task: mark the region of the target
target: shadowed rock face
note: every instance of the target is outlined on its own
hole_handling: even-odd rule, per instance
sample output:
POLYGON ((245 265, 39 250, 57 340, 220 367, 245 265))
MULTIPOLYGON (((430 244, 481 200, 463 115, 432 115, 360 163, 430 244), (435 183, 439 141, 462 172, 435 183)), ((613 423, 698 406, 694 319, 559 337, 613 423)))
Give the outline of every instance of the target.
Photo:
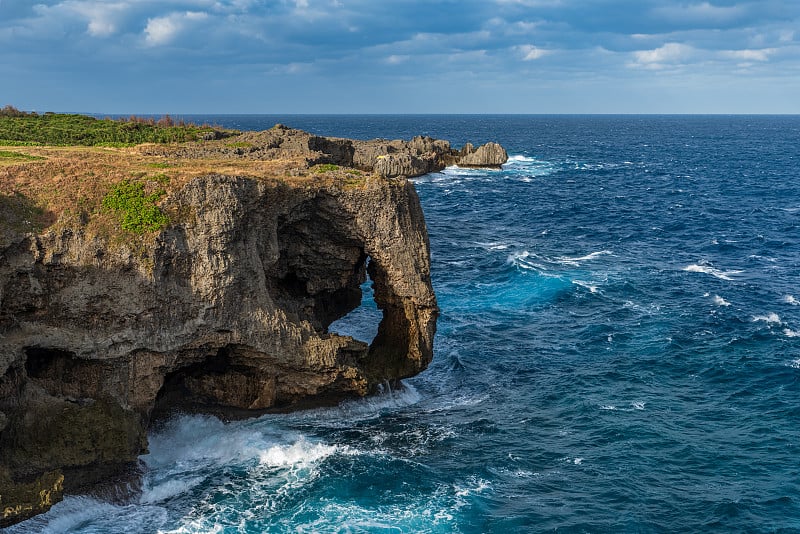
MULTIPOLYGON (((370 178, 363 187, 286 185, 233 176, 212 175, 193 180, 168 201, 187 219, 162 231, 151 244, 136 249, 87 238, 80 229, 20 237, 0 247, 0 527, 41 512, 60 499, 61 492, 79 489, 133 464, 146 447, 146 430, 154 413, 174 408, 249 412, 335 402, 345 397, 366 395, 382 382, 416 375, 430 363, 438 308, 430 281, 428 237, 416 192, 409 182, 370 178), (330 324, 361 304, 360 285, 370 275, 377 304, 384 314, 373 345, 327 332, 330 324)), ((316 145, 319 153, 353 154, 346 145, 333 141, 316 145)))

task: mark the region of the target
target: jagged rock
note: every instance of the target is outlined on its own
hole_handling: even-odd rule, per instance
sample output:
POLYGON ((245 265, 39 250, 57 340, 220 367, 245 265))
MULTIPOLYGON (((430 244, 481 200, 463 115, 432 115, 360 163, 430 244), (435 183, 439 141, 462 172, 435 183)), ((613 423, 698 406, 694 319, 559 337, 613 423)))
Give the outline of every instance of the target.
POLYGON ((507 162, 508 158, 508 154, 502 146, 493 142, 489 142, 473 150, 472 145, 468 143, 462 150, 462 154, 457 163, 460 167, 487 167, 496 168, 507 162))
POLYGON ((250 132, 216 142, 190 143, 178 146, 162 145, 144 145, 138 148, 144 154, 188 158, 241 158, 267 160, 299 155, 305 158, 307 165, 332 164, 373 172, 388 178, 411 178, 438 171, 455 164, 467 167, 499 167, 508 160, 507 152, 498 144, 490 142, 476 149, 469 142, 460 150, 453 150, 448 141, 434 139, 427 136, 416 136, 409 141, 377 139, 367 141, 320 137, 279 124, 269 130, 261 132, 250 132))
POLYGON ((407 142, 399 140, 388 141, 384 140, 358 141, 353 141, 354 147, 353 165, 364 170, 371 170, 384 177, 390 178, 403 177, 410 178, 441 170, 455 161, 449 142, 441 140, 436 140, 426 136, 418 136, 407 142))

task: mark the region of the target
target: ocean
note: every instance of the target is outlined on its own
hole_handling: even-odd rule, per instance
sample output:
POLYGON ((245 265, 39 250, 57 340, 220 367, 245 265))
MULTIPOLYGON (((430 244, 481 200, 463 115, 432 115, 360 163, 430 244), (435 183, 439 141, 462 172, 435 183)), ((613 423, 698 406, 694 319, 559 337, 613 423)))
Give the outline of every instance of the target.
MULTIPOLYGON (((150 453, 141 457, 147 467, 142 494, 129 503, 105 502, 87 497, 69 497, 45 514, 7 530, 11 533, 189 533, 334 532, 338 533, 463 532, 799 532, 800 524, 800 116, 266 116, 184 116, 239 129, 266 129, 278 122, 324 135, 360 138, 409 138, 420 133, 462 144, 500 141, 512 157, 502 170, 449 169, 415 179, 430 234, 433 282, 441 309, 433 364, 401 389, 327 408, 225 423, 209 416, 177 416, 150 438, 150 453)), ((369 341, 380 319, 367 283, 363 305, 331 328, 369 341)))

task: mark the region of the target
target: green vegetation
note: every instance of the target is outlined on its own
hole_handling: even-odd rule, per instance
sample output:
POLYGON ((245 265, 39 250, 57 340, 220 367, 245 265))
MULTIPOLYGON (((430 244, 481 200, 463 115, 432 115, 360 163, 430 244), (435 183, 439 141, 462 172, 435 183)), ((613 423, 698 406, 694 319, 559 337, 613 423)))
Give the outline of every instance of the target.
POLYGON ((140 234, 159 230, 168 224, 169 219, 155 203, 166 193, 162 189, 146 194, 144 183, 125 180, 114 186, 102 200, 103 208, 116 214, 123 229, 136 234, 140 234))
POLYGON ((317 173, 321 173, 335 171, 340 169, 339 165, 331 164, 320 164, 313 167, 313 172, 317 173))
POLYGON ((234 143, 230 143, 226 144, 226 147, 233 148, 249 148, 253 147, 253 143, 247 142, 236 142, 234 143))
POLYGON ((42 143, 30 141, 17 141, 4 139, 0 139, 0 146, 42 146, 42 143))
POLYGON ((148 167, 154 168, 158 168, 162 169, 167 168, 174 167, 174 164, 169 163, 165 162, 153 162, 155 163, 150 163, 149 162, 148 167))
POLYGON ((235 135, 240 132, 229 130, 221 130, 208 125, 199 126, 191 123, 176 122, 167 115, 159 120, 132 116, 126 119, 99 119, 82 115, 46 113, 41 115, 19 111, 9 105, 0 110, 0 144, 11 143, 26 143, 68 146, 76 145, 121 147, 144 143, 162 143, 195 141, 235 135))
POLYGON ((46 159, 42 157, 30 155, 17 152, 0 150, 0 160, 21 160, 28 161, 37 160, 41 160, 46 159))

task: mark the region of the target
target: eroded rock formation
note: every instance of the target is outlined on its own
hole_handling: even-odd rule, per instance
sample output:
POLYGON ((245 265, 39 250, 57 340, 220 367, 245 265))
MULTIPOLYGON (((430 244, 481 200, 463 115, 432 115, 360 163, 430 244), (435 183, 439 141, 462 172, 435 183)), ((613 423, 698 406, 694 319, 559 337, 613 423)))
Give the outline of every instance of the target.
POLYGON ((177 147, 165 145, 146 145, 140 149, 147 154, 190 158, 207 157, 243 158, 268 160, 289 156, 304 156, 309 164, 333 164, 373 172, 388 178, 410 178, 441 170, 450 165, 473 167, 498 168, 509 159, 504 147, 492 142, 475 148, 469 142, 460 150, 453 149, 448 141, 435 139, 425 136, 417 136, 409 141, 377 139, 367 141, 321 137, 299 130, 292 129, 280 124, 269 130, 258 132, 248 132, 236 137, 236 142, 206 143, 190 143, 177 147))
MULTIPOLYGON (((357 186, 341 181, 299 182, 214 174, 193 179, 165 200, 164 209, 179 217, 150 239, 127 243, 89 235, 79 226, 61 226, 41 234, 19 234, 0 243, 0 527, 47 510, 66 491, 76 491, 137 465, 137 457, 147 450, 146 431, 155 413, 171 410, 237 410, 246 413, 332 403, 343 398, 368 394, 382 383, 416 375, 430 363, 438 308, 431 285, 428 237, 418 198, 411 183, 368 174, 357 186), (372 344, 327 331, 330 324, 361 304, 361 284, 370 276, 376 302, 384 315, 372 344)), ((178 157, 272 158, 298 153, 310 165, 329 163, 379 171, 382 176, 407 176, 433 171, 460 158, 445 142, 418 137, 410 142, 364 142, 321 138, 280 126, 268 132, 248 134, 234 146, 220 142, 172 147, 150 146, 141 150, 178 157)))

